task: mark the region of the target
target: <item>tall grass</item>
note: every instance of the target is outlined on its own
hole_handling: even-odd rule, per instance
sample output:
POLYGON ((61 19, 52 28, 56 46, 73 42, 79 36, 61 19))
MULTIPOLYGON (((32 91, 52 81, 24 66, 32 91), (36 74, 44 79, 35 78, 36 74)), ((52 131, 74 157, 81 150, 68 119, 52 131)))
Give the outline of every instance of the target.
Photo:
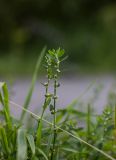
MULTIPOLYGON (((37 78, 38 72, 40 68, 41 63, 45 53, 46 49, 46 47, 44 47, 41 52, 39 57, 38 57, 34 72, 32 79, 32 81, 29 89, 28 94, 25 100, 24 104, 24 108, 26 108, 27 109, 29 105, 32 95, 34 88, 37 78)), ((20 120, 23 121, 24 117, 26 112, 24 111, 23 110, 21 116, 20 120)))
POLYGON ((101 115, 96 115, 92 112, 91 108, 92 106, 88 104, 88 108, 87 112, 82 112, 75 108, 77 102, 75 102, 63 109, 58 110, 57 105, 58 96, 57 95, 57 90, 60 85, 58 79, 60 72, 60 63, 64 55, 64 50, 59 49, 57 50, 49 50, 46 55, 45 60, 45 66, 47 73, 47 82, 43 84, 45 88, 45 99, 43 105, 43 109, 41 115, 37 115, 29 110, 29 104, 33 90, 37 75, 38 70, 40 63, 41 58, 42 58, 45 51, 45 47, 42 52, 41 57, 37 63, 36 71, 35 71, 30 89, 24 106, 21 106, 18 104, 9 100, 8 89, 6 83, 2 82, 0 84, 0 100, 2 107, 0 111, 0 160, 108 160, 116 160, 116 143, 114 143, 116 139, 115 133, 116 129, 116 108, 106 107, 101 115), (32 126, 30 126, 31 129, 24 127, 22 123, 21 123, 26 113, 30 114, 34 118, 35 122, 32 126), (18 120, 13 117, 10 112, 10 105, 22 109, 21 120, 18 120), (53 82, 53 93, 49 93, 49 89, 50 81, 53 82), (44 114, 47 108, 49 108, 49 121, 46 116, 44 119, 44 114), (82 121, 85 122, 83 126, 79 126, 78 123, 82 121))

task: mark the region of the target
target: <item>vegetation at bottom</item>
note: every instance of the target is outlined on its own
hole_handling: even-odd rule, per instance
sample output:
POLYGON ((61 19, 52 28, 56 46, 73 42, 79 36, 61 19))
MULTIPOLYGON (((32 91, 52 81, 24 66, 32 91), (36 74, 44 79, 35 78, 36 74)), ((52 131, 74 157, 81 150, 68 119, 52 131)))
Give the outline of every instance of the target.
POLYGON ((54 50, 48 50, 45 56, 46 48, 44 48, 41 53, 36 65, 29 91, 27 97, 23 106, 17 104, 9 99, 7 84, 3 82, 0 83, 0 101, 1 105, 0 116, 0 160, 109 160, 116 160, 116 106, 112 106, 112 104, 106 107, 101 115, 98 115, 92 111, 92 107, 91 103, 87 105, 87 111, 82 112, 76 107, 75 101, 71 104, 66 107, 67 108, 58 109, 57 104, 58 98, 57 94, 57 90, 60 88, 59 77, 61 70, 60 64, 68 57, 64 57, 64 50, 60 49, 54 50), (43 87, 45 87, 45 99, 43 104, 42 109, 41 115, 37 115, 29 110, 29 104, 31 99, 39 68, 40 68, 43 57, 44 57, 44 66, 46 70, 47 76, 46 74, 47 79, 45 83, 42 83, 43 87), (10 107, 11 105, 21 109, 22 111, 20 119, 17 119, 13 117, 10 112, 10 107), (29 114, 30 118, 28 126, 26 126, 25 116, 27 114, 29 114), (53 88, 53 93, 49 92, 49 88, 51 85, 53 88), (47 112, 47 116, 45 116, 45 112, 47 112))

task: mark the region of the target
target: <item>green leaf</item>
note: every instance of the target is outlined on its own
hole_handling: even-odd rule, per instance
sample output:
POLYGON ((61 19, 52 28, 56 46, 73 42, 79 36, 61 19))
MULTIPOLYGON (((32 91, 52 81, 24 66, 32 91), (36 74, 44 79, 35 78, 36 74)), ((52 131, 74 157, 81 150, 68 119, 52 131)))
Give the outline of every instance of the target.
POLYGON ((3 97, 1 93, 0 98, 0 100, 3 105, 4 103, 4 106, 6 109, 9 115, 9 101, 8 103, 9 99, 8 90, 6 83, 2 82, 0 82, 0 89, 3 93, 3 97))
POLYGON ((59 148, 61 149, 68 152, 77 153, 77 150, 70 148, 64 147, 59 148))
POLYGON ((42 130, 42 122, 41 119, 39 123, 38 125, 39 125, 37 130, 37 134, 36 137, 37 135, 36 145, 39 146, 40 146, 41 142, 41 138, 42 130))
POLYGON ((0 90, 1 90, 4 84, 4 82, 0 82, 0 90))
POLYGON ((31 160, 38 160, 38 157, 34 156, 34 158, 33 156, 31 160))
POLYGON ((56 51, 53 50, 48 50, 49 55, 53 57, 55 54, 54 52, 56 51))
POLYGON ((21 127, 18 131, 17 140, 17 160, 27 160, 27 146, 26 133, 24 129, 22 128, 21 127))
POLYGON ((8 90, 7 86, 5 82, 0 82, 0 101, 4 108, 3 107, 4 111, 4 115, 7 125, 8 123, 8 128, 11 129, 12 128, 12 124, 11 119, 9 107, 9 97, 8 90))
POLYGON ((47 152, 48 157, 49 155, 49 154, 52 142, 53 138, 52 129, 50 131, 50 135, 49 135, 48 139, 47 152))
POLYGON ((51 101, 51 98, 49 96, 46 100, 45 104, 43 106, 44 110, 48 107, 51 101))
POLYGON ((5 129, 1 126, 0 127, 0 137, 2 145, 2 149, 8 154, 10 153, 10 149, 8 145, 8 141, 5 129))
POLYGON ((88 105, 87 112, 87 122, 86 120, 87 124, 87 138, 91 137, 90 136, 91 126, 91 109, 90 105, 88 105))
POLYGON ((58 146, 57 151, 56 160, 59 160, 60 153, 59 152, 59 148, 58 146))
POLYGON ((4 106, 4 103, 3 98, 1 92, 0 95, 0 101, 3 106, 4 106))
POLYGON ((56 52, 58 56, 58 57, 62 57, 64 55, 65 51, 64 50, 59 48, 59 49, 56 50, 56 52))
POLYGON ((116 131, 116 106, 115 104, 114 113, 114 128, 116 131))
POLYGON ((37 148, 37 150, 39 153, 40 154, 46 159, 44 160, 48 160, 48 159, 44 151, 39 148, 37 148))
POLYGON ((26 135, 28 141, 33 155, 35 155, 35 145, 33 136, 29 134, 26 135))
POLYGON ((65 61, 68 57, 68 55, 64 57, 59 61, 61 62, 65 61))

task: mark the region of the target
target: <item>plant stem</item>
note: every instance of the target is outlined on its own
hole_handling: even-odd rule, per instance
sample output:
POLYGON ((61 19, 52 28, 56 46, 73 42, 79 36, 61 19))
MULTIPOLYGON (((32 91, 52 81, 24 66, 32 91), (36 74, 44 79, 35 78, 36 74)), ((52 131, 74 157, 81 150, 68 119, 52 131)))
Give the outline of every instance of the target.
MULTIPOLYGON (((50 81, 48 78, 46 89, 45 94, 46 96, 48 93, 48 89, 50 81)), ((43 107, 42 113, 41 115, 40 122, 42 119, 44 114, 45 108, 43 107)), ((44 105, 46 104, 47 98, 45 95, 44 105)))
POLYGON ((88 110, 87 113, 87 142, 89 140, 90 136, 90 129, 91 117, 90 118, 91 114, 91 109, 89 104, 87 110, 88 110))
MULTIPOLYGON (((116 139, 116 106, 115 104, 114 111, 114 135, 115 141, 116 139)), ((116 144, 116 141, 115 142, 114 140, 115 144, 116 144)))
POLYGON ((45 87, 46 87, 45 94, 45 98, 42 112, 40 119, 38 122, 37 133, 37 139, 36 144, 39 145, 40 144, 40 140, 41 134, 40 129, 42 125, 42 119, 46 108, 44 106, 46 105, 47 99, 46 95, 48 94, 48 90, 50 81, 50 79, 48 79, 47 84, 45 87))
POLYGON ((114 118, 114 127, 116 131, 116 105, 115 105, 114 118))
POLYGON ((58 79, 54 78, 54 110, 53 119, 54 117, 53 124, 53 144, 51 156, 51 160, 53 160, 55 148, 56 138, 56 101, 57 87, 57 80, 58 79))

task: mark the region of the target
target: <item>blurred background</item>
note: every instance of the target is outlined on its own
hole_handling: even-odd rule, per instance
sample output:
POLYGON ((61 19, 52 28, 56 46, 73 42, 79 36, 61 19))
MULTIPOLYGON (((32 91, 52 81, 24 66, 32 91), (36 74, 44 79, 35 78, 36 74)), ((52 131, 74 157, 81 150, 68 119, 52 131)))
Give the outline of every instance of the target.
POLYGON ((71 66, 75 71, 82 72, 115 72, 116 68, 116 4, 116 0, 56 0, 58 1, 50 0, 10 0, 12 1, 4 0, 0 0, 0 75, 11 74, 28 74, 32 73, 34 65, 39 54, 44 45, 47 45, 48 48, 56 48, 60 47, 65 49, 67 54, 69 55, 68 64, 67 66, 71 66))
MULTIPOLYGON (((69 57, 65 63, 63 70, 64 77, 61 80, 62 87, 60 89, 59 94, 61 98, 59 102, 59 106, 63 107, 70 103, 74 99, 86 93, 87 87, 94 79, 97 83, 92 85, 94 86, 89 93, 89 100, 87 95, 86 98, 88 104, 91 99, 97 99, 95 95, 98 94, 99 88, 104 84, 104 89, 101 94, 99 92, 99 100, 96 105, 100 111, 105 104, 108 98, 108 94, 111 88, 116 88, 115 80, 116 62, 116 0, 45 0, 0 0, 0 74, 1 81, 10 81, 10 89, 13 83, 13 89, 10 90, 12 99, 19 104, 23 104, 29 88, 31 80, 31 76, 34 70, 37 58, 42 48, 46 45, 48 49, 54 48, 56 49, 60 47, 64 49, 69 57), (18 77, 15 82, 15 76, 18 77), (1 77, 6 77, 5 79, 1 77)), ((32 105, 38 106, 38 99, 41 104, 43 103, 44 92, 42 86, 37 83, 35 89, 32 100, 32 105)), ((43 77, 40 81, 44 81, 43 77)), ((40 72, 43 73, 43 68, 40 72)))

